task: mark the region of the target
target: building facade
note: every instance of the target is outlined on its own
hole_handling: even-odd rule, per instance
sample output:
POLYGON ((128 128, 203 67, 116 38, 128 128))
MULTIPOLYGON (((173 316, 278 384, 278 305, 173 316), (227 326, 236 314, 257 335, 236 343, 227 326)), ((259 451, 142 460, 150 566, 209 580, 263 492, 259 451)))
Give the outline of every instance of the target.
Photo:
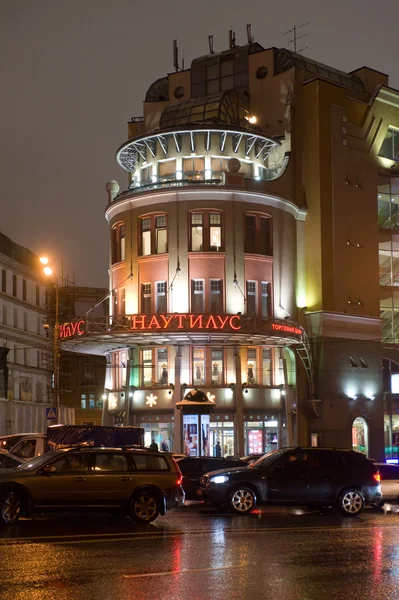
POLYGON ((0 231, 0 265, 1 277, 0 300, 0 350, 2 358, 0 373, 0 432, 4 435, 16 432, 34 432, 43 430, 46 422, 45 415, 45 406, 52 405, 51 390, 51 347, 44 326, 46 322, 46 285, 40 271, 38 258, 29 250, 17 244, 0 231))
POLYGON ((377 459, 395 453, 396 403, 398 306, 395 290, 399 260, 397 233, 399 134, 399 94, 388 86, 388 76, 365 67, 347 74, 284 49, 265 49, 253 42, 193 60, 190 69, 177 71, 155 81, 146 92, 143 116, 129 122, 128 139, 117 151, 117 162, 128 174, 128 187, 120 192, 117 182, 109 182, 106 216, 110 229, 109 287, 111 296, 109 319, 83 319, 79 331, 71 325, 65 332, 63 347, 107 356, 103 423, 124 422, 145 426, 147 442, 153 439, 161 446, 181 451, 188 435, 205 426, 208 447, 192 447, 190 453, 214 452, 218 440, 225 455, 267 451, 291 443, 354 447, 377 459), (175 405, 189 392, 198 388, 216 403, 208 422, 195 415, 182 415, 175 405))

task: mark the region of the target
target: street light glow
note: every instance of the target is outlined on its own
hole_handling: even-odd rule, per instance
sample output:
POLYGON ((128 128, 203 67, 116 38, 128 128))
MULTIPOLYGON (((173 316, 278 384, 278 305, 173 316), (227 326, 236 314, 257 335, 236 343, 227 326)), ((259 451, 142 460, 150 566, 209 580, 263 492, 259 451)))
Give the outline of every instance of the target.
POLYGON ((44 271, 45 275, 50 276, 53 274, 53 269, 52 271, 51 267, 47 266, 43 269, 43 273, 44 271))
POLYGON ((49 261, 50 260, 46 257, 40 257, 40 263, 44 265, 47 265, 49 261))

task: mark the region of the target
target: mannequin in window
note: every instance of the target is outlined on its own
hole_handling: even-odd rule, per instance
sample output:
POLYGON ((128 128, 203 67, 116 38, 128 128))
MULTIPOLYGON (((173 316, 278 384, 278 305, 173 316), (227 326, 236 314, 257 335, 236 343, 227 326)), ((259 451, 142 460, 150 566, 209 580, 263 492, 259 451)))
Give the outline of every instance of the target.
POLYGON ((213 363, 212 374, 212 383, 218 385, 220 382, 220 375, 219 368, 217 363, 213 363))
POLYGON ((255 380, 253 370, 253 364, 251 363, 248 364, 248 369, 247 373, 248 381, 249 384, 254 384, 255 382, 255 380))
POLYGON ((197 381, 202 381, 201 365, 198 362, 196 365, 196 376, 195 376, 197 381))
POLYGON ((162 385, 167 385, 168 381, 168 377, 167 364, 163 363, 165 364, 162 364, 162 373, 159 382, 162 385))

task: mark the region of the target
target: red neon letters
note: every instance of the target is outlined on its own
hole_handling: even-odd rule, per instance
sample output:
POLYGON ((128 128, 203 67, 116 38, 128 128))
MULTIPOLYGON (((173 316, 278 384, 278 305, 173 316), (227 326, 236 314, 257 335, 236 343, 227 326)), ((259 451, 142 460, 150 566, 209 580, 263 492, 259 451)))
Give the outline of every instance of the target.
POLYGON ((287 333, 292 333, 296 335, 302 335, 302 331, 300 328, 293 326, 283 324, 273 323, 272 324, 272 329, 275 331, 281 331, 287 333))
POLYGON ((170 329, 191 330, 189 329, 199 330, 203 329, 208 330, 220 330, 227 329, 240 330, 241 326, 240 315, 215 315, 193 314, 180 314, 166 315, 160 314, 158 315, 131 315, 131 330, 149 330, 170 329))
POLYGON ((71 337, 75 335, 83 335, 85 332, 85 320, 81 318, 81 320, 73 322, 65 323, 60 325, 59 334, 60 339, 63 339, 71 337))

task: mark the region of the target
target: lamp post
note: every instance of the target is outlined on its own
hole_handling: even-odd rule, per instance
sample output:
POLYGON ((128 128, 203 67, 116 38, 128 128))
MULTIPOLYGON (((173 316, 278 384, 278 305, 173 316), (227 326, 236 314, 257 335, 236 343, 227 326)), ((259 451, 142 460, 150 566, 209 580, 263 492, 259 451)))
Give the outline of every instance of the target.
POLYGON ((55 321, 53 329, 52 349, 53 351, 53 405, 58 408, 60 404, 59 391, 59 343, 60 339, 59 316, 59 292, 58 279, 52 268, 49 265, 49 259, 46 257, 41 257, 40 260, 41 264, 44 265, 43 271, 46 276, 49 277, 53 276, 53 280, 55 285, 55 321))

